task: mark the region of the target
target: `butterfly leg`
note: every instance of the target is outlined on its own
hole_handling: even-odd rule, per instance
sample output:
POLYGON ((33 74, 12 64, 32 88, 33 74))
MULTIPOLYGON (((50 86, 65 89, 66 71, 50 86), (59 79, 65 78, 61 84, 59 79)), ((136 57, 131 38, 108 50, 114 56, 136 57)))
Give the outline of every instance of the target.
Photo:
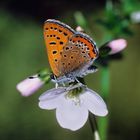
POLYGON ((58 86, 58 83, 55 83, 55 87, 57 90, 58 86))
POLYGON ((63 87, 65 87, 66 86, 64 82, 62 82, 63 87))
POLYGON ((57 79, 55 75, 54 74, 55 86, 56 90, 57 89, 59 85, 57 81, 57 79))
POLYGON ((76 84, 80 86, 78 87, 88 87, 86 85, 82 83, 75 77, 75 81, 78 83, 76 84))
POLYGON ((68 86, 66 90, 68 91, 81 87, 86 87, 86 85, 85 85, 80 82, 74 85, 70 85, 69 88, 68 86))

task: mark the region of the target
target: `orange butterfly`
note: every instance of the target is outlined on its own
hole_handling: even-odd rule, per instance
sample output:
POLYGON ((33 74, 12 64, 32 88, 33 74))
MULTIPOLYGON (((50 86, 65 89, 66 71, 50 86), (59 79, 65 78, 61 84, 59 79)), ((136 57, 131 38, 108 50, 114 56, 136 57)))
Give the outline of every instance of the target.
POLYGON ((51 19, 49 19, 45 22, 44 27, 44 37, 46 45, 49 62, 52 70, 55 77, 54 81, 57 83, 70 82, 77 80, 77 77, 83 77, 83 76, 96 71, 94 66, 93 68, 92 65, 94 61, 98 56, 99 52, 95 42, 87 35, 83 33, 75 31, 72 28, 65 24, 57 20, 51 19))

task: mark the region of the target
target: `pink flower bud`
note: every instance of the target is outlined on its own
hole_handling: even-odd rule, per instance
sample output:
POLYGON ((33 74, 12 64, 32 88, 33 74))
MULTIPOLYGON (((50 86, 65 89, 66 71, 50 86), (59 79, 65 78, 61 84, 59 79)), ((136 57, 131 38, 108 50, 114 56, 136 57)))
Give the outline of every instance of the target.
POLYGON ((115 40, 114 40, 108 43, 107 45, 110 49, 111 47, 111 50, 109 54, 112 54, 110 55, 117 53, 121 51, 125 48, 126 48, 127 44, 127 41, 124 39, 117 39, 115 40))
POLYGON ((76 29, 77 32, 84 32, 84 30, 81 26, 77 26, 76 29))
POLYGON ((22 81, 18 84, 17 85, 16 87, 19 92, 20 92, 22 96, 30 96, 31 95, 41 87, 44 83, 45 82, 41 81, 42 80, 38 78, 37 75, 33 75, 35 76, 32 76, 22 81))

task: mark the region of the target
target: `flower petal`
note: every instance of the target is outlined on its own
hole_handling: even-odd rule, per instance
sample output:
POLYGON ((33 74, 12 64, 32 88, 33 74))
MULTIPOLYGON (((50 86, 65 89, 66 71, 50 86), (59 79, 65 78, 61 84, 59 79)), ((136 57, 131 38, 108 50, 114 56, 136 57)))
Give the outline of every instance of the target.
POLYGON ((49 110, 54 109, 60 104, 61 100, 61 98, 64 98, 64 95, 62 94, 65 94, 65 87, 60 87, 58 88, 54 88, 50 90, 49 90, 42 94, 39 98, 40 102, 39 103, 39 107, 42 109, 48 109, 49 110))
POLYGON ((83 104, 87 107, 89 111, 98 116, 106 116, 108 113, 108 111, 105 103, 101 97, 95 92, 87 88, 83 94, 82 93, 80 98, 83 100, 83 104))
POLYGON ((46 91, 45 93, 41 94, 41 96, 39 98, 40 101, 47 100, 49 100, 55 98, 60 95, 60 94, 65 92, 66 91, 66 87, 57 87, 59 88, 54 88, 46 91))
POLYGON ((78 103, 71 99, 68 99, 64 98, 61 100, 61 104, 56 108, 56 116, 57 120, 61 127, 72 130, 73 131, 80 129, 86 122, 88 118, 88 111, 82 104, 78 103))

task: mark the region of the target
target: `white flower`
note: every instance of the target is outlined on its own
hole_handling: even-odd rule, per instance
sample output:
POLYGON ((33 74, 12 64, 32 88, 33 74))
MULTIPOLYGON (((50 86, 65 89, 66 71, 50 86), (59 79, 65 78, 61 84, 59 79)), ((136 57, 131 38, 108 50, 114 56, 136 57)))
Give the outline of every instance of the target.
POLYGON ((20 92, 22 96, 30 96, 31 95, 41 87, 44 83, 40 78, 39 79, 37 75, 33 75, 35 76, 32 76, 22 81, 18 84, 17 85, 16 87, 19 92, 20 92))
POLYGON ((140 11, 134 11, 136 12, 132 12, 130 16, 133 23, 140 23, 140 11))
POLYGON ((110 41, 107 45, 110 49, 111 47, 111 50, 109 54, 112 54, 110 55, 117 53, 121 51, 125 48, 126 48, 127 44, 127 41, 124 39, 115 39, 117 40, 110 41))
POLYGON ((43 94, 39 97, 39 106, 40 108, 49 110, 56 109, 56 116, 57 120, 61 127, 72 130, 73 131, 80 129, 86 122, 88 118, 89 111, 95 115, 100 116, 106 116, 108 112, 106 105, 101 97, 95 92, 87 88, 82 88, 82 89, 81 93, 77 95, 71 94, 73 92, 67 90, 67 88, 65 87, 58 87, 57 89, 55 88, 49 90, 43 94))

